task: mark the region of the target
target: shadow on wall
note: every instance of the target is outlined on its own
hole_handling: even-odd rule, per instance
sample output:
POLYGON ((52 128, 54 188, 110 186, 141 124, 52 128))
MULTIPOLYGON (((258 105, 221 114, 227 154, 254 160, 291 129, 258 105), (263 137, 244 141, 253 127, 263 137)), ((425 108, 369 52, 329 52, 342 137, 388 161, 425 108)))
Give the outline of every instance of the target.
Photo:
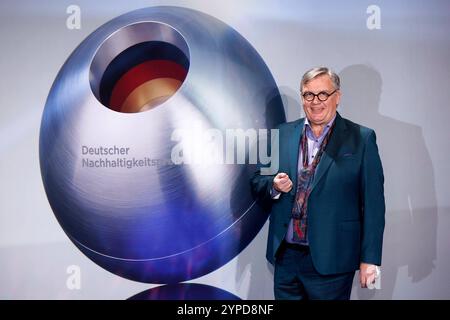
MULTIPOLYGON (((384 237, 383 252, 381 290, 360 289, 358 272, 355 277, 354 286, 352 298, 367 299, 392 299, 394 290, 402 297, 401 287, 395 287, 400 268, 407 267, 409 277, 412 283, 417 283, 430 275, 435 266, 436 255, 437 209, 433 165, 420 127, 381 115, 379 111, 380 99, 382 88, 382 78, 378 71, 365 65, 351 65, 340 71, 342 93, 341 104, 338 110, 345 117, 353 121, 374 129, 377 135, 377 141, 383 165, 385 180, 386 214, 386 224, 384 237)), ((385 105, 394 108, 396 101, 385 101, 385 105)))

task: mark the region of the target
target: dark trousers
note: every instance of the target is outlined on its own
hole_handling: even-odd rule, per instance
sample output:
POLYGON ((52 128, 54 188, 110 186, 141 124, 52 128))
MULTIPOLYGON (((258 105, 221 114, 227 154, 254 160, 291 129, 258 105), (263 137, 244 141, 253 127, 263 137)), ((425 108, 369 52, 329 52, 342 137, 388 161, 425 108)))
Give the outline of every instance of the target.
POLYGON ((274 273, 274 289, 275 299, 280 300, 303 300, 307 299, 322 300, 349 300, 351 292, 353 280, 355 272, 346 273, 331 275, 322 275, 317 272, 313 265, 309 248, 310 247, 290 244, 283 242, 276 259, 274 273))

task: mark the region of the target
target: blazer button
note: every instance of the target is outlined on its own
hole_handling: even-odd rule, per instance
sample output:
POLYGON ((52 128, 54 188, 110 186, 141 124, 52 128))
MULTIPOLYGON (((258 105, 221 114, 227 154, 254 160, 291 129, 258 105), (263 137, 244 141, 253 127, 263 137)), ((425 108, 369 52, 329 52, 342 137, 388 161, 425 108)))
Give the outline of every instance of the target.
POLYGON ((284 227, 288 227, 288 224, 286 223, 283 224, 284 227))

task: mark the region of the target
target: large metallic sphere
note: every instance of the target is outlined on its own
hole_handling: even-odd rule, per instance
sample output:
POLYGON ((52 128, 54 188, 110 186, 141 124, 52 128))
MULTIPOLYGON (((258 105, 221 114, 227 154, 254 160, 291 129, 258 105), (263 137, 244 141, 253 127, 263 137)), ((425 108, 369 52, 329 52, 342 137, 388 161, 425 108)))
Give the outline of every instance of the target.
MULTIPOLYGON (((282 103, 274 79, 260 56, 245 39, 229 26, 211 16, 189 9, 173 7, 154 7, 137 10, 118 17, 98 28, 77 47, 60 70, 50 91, 42 119, 40 137, 40 160, 42 177, 49 202, 60 224, 73 243, 94 262, 115 274, 137 281, 156 283, 173 283, 199 277, 220 267, 238 254, 253 239, 267 219, 251 196, 249 178, 255 166, 251 164, 202 163, 198 162, 173 163, 173 151, 182 146, 182 156, 205 148, 205 141, 200 133, 213 128, 225 135, 227 129, 257 129, 272 128, 285 120, 282 103)), ((220 144, 220 138, 208 144, 220 144)))

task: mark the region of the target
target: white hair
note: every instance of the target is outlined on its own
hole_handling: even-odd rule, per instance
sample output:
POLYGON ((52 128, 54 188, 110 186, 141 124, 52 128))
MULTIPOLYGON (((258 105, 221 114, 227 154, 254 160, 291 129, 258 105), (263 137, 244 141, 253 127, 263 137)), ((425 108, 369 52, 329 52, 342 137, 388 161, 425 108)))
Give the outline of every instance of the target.
POLYGON ((300 91, 308 82, 317 77, 325 74, 329 76, 332 82, 335 89, 338 90, 340 89, 340 79, 338 75, 333 71, 329 68, 323 66, 319 67, 315 67, 307 71, 303 76, 300 85, 300 91))

